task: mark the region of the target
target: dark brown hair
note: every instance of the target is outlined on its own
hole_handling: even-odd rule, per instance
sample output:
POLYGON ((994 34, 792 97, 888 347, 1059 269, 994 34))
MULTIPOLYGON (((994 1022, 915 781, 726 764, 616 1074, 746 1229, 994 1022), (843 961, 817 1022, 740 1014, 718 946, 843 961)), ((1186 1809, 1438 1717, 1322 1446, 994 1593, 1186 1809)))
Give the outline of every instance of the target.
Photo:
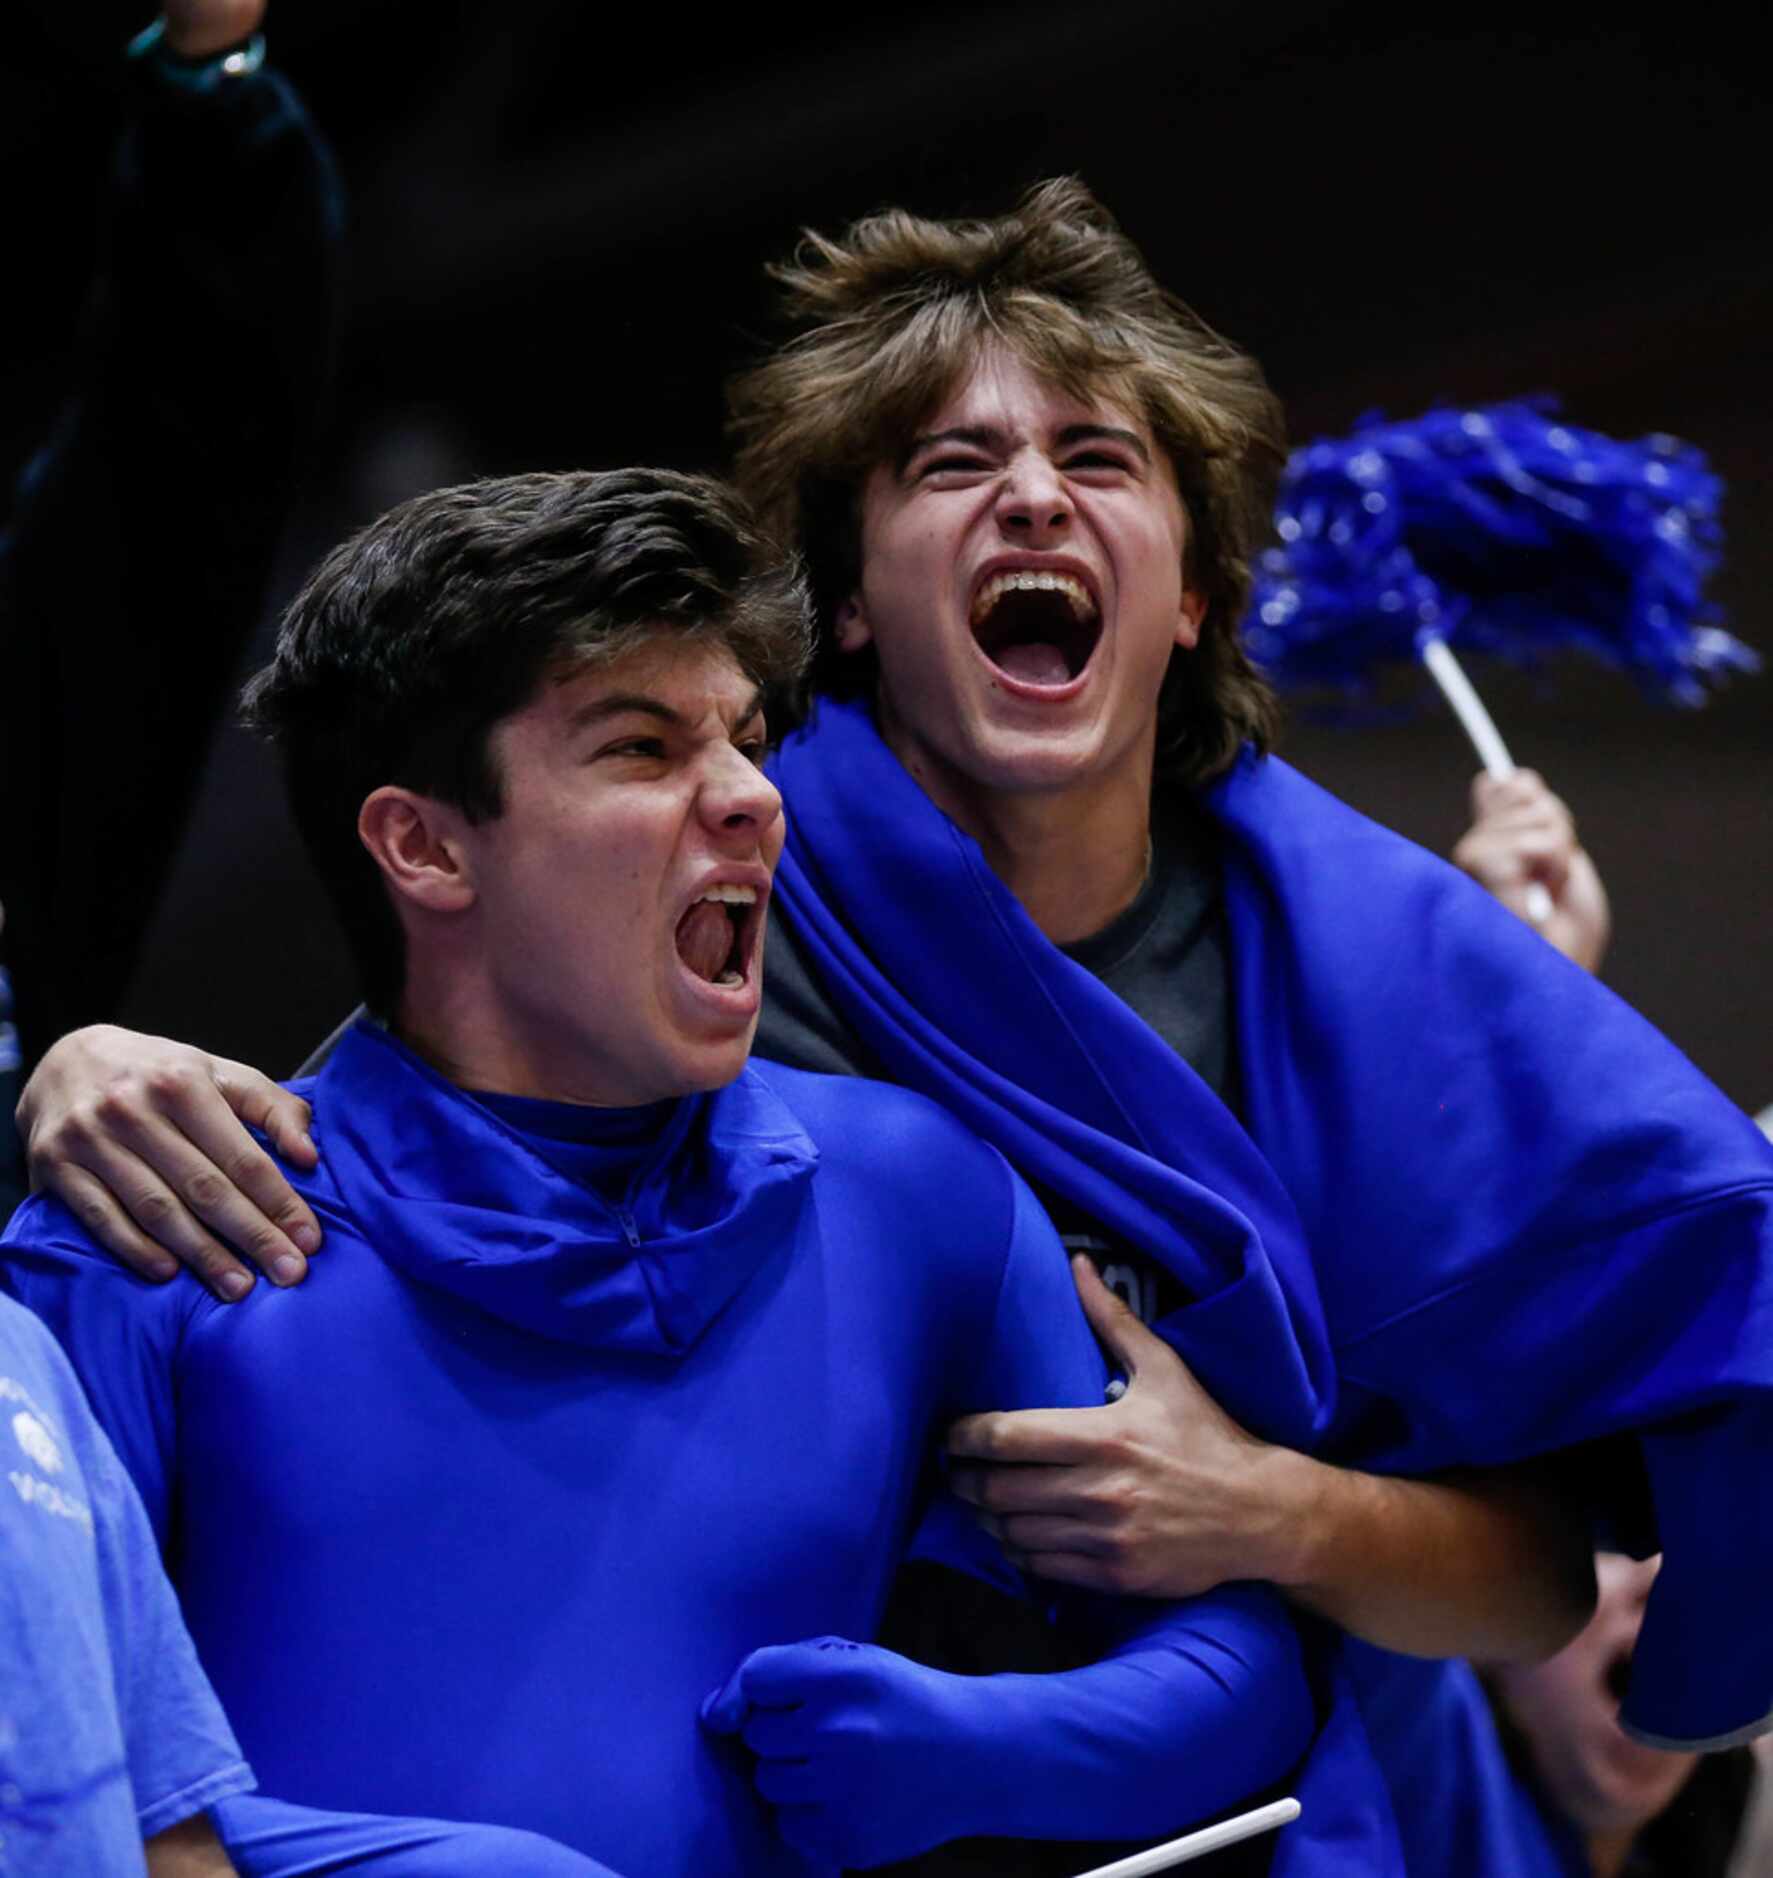
POLYGON ((528 704, 551 673, 609 661, 661 635, 718 643, 754 682, 781 687, 801 674, 810 642, 807 601, 798 573, 773 550, 730 488, 711 479, 652 469, 533 475, 448 487, 410 500, 369 525, 323 560, 284 615, 273 660, 245 687, 242 715, 280 750, 294 819, 341 919, 371 1008, 389 1015, 404 982, 404 940, 377 869, 357 836, 360 805, 375 788, 394 783, 452 804, 478 823, 501 814, 501 780, 488 745, 495 724, 528 704))

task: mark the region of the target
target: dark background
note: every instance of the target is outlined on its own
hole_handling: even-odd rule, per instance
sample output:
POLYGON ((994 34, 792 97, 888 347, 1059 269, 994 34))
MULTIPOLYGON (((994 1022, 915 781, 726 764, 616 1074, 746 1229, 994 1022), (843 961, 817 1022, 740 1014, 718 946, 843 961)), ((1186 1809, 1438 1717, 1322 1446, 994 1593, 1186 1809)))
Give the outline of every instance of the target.
MULTIPOLYGON (((747 8, 692 23, 679 8, 604 9, 573 0, 273 0, 268 36, 339 153, 353 205, 339 395, 281 575, 281 591, 345 529, 417 488, 495 470, 645 461, 717 465, 721 382, 769 329, 761 262, 788 249, 802 223, 830 227, 889 202, 939 214, 1002 209, 1031 179, 1081 172, 1144 247, 1159 276, 1264 360, 1300 437, 1347 427, 1361 412, 1556 390, 1574 421, 1624 434, 1668 430, 1701 444, 1728 482, 1728 560, 1715 589, 1735 633, 1770 650, 1773 257, 1765 214, 1767 65, 1757 26, 1721 9, 1665 9, 1651 27, 1547 25, 1550 9, 1442 18, 1391 4, 1043 4, 831 9, 810 24, 747 8)), ((1654 705, 1610 672, 1565 668, 1538 682, 1503 673, 1484 687, 1519 760, 1540 767, 1574 806, 1614 898, 1618 938, 1605 976, 1744 1104, 1773 1101, 1773 886, 1768 679, 1740 681, 1700 714, 1654 705)), ((203 801, 123 1017, 286 1071, 352 1001, 342 951, 289 838, 269 767, 231 729, 217 742, 203 801)), ((120 94, 100 48, 120 41, 146 8, 46 3, 11 19, 0 92, 0 156, 12 181, 0 326, 0 433, 14 462, 48 421, 65 371, 120 94)), ((1460 830, 1472 761, 1451 722, 1435 716, 1356 731, 1295 726, 1285 754, 1368 812, 1444 851, 1460 830)))

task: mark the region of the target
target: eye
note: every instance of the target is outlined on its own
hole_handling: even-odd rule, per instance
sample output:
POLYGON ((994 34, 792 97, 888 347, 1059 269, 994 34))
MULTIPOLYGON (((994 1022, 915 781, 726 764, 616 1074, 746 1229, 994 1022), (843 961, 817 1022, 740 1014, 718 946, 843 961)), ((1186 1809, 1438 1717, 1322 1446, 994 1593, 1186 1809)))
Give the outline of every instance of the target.
POLYGON ((625 739, 604 747, 597 753, 599 757, 633 757, 656 760, 663 759, 666 754, 666 746, 664 740, 658 737, 637 737, 625 739))
POLYGON ((988 474, 992 466, 989 461, 978 455, 949 452, 934 457, 921 464, 916 472, 919 479, 948 474, 988 474))
POLYGON ((768 753, 768 735, 766 725, 759 719, 748 724, 734 735, 733 742, 735 748, 749 761, 758 767, 762 765, 768 753))
POLYGON ((1111 451, 1100 449, 1091 449, 1078 452, 1066 458, 1062 467, 1068 472, 1100 472, 1105 471, 1131 474, 1133 466, 1123 457, 1111 451))

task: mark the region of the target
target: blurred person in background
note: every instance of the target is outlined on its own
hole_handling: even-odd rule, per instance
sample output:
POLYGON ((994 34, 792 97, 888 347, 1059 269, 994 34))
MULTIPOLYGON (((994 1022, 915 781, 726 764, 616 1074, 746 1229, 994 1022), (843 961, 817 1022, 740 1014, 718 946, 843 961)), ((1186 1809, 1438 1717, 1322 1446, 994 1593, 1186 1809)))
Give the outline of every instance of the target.
POLYGON ((1732 1865, 1755 1772, 1755 1756, 1746 1746, 1708 1755, 1653 1749, 1631 1739, 1618 1725, 1618 1712, 1658 1562, 1603 1551, 1597 1558, 1599 1597, 1596 1615, 1572 1643, 1545 1664, 1498 1666, 1486 1678, 1504 1723, 1504 1737, 1545 1827, 1550 1865, 1562 1878, 1726 1878, 1727 1873, 1765 1873, 1765 1864, 1732 1865))
POLYGON ((0 540, 0 1083, 0 1218, 23 1193, 23 1170, 11 1119, 19 1079, 59 1034, 109 1015, 123 994, 164 884, 240 652, 261 611, 271 562, 329 383, 343 205, 331 158, 290 86, 264 62, 264 0, 174 0, 125 57, 128 117, 110 174, 98 271, 88 295, 76 382, 47 442, 21 475, 0 540))

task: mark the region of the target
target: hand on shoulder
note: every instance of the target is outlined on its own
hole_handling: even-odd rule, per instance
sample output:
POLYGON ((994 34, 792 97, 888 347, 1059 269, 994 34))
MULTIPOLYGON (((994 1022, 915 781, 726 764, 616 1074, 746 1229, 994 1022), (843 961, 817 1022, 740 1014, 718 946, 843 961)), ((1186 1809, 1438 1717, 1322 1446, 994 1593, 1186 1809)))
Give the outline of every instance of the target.
POLYGON ((17 1113, 33 1187, 58 1197, 102 1246, 145 1277, 170 1278, 184 1263, 224 1302, 246 1294, 253 1278, 242 1257, 281 1285, 299 1282, 321 1238, 317 1221, 246 1127, 259 1128, 285 1160, 305 1169, 317 1165, 307 1104, 249 1066, 165 1039, 102 1024, 71 1033, 49 1050, 25 1089, 17 1113))

